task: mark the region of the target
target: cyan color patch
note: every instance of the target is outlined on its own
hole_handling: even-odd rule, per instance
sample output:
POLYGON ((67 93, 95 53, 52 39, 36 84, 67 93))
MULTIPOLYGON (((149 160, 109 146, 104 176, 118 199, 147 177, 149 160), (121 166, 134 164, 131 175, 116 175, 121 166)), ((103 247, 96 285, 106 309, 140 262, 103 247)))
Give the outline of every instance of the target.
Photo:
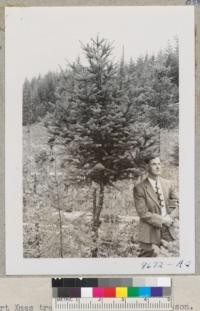
POLYGON ((140 287, 139 290, 139 296, 142 297, 151 297, 151 288, 149 287, 140 287))

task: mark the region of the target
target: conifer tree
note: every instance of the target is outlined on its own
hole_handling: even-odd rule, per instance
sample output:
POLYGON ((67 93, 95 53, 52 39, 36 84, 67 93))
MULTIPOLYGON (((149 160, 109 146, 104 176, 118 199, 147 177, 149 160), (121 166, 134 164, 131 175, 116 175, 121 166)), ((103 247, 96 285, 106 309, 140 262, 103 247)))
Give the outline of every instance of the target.
POLYGON ((31 105, 31 85, 28 79, 25 79, 23 86, 23 125, 30 125, 32 122, 31 105))
POLYGON ((76 173, 68 177, 77 182, 91 183, 96 185, 93 192, 93 219, 92 223, 93 245, 91 252, 92 257, 98 257, 98 232, 100 225, 100 217, 102 210, 104 201, 105 187, 114 185, 116 181, 139 175, 142 171, 140 165, 146 156, 151 155, 156 153, 158 149, 158 132, 156 128, 152 128, 147 124, 139 124, 138 117, 127 85, 126 77, 120 77, 120 74, 123 70, 121 62, 121 67, 112 61, 112 44, 105 39, 91 39, 91 43, 81 46, 88 62, 87 66, 82 65, 79 60, 71 66, 71 72, 65 77, 64 81, 65 85, 61 89, 52 120, 45 123, 49 129, 51 136, 49 143, 54 145, 55 141, 68 145, 69 156, 68 161, 71 167, 75 168, 76 173))

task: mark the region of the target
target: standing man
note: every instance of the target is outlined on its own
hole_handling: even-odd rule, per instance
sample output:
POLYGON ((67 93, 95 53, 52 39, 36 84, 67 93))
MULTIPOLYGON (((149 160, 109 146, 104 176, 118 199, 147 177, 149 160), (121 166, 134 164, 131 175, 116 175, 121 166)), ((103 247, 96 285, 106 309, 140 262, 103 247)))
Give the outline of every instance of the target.
POLYGON ((161 163, 159 157, 152 157, 147 161, 148 177, 144 181, 134 187, 134 200, 136 209, 138 214, 140 218, 139 229, 139 239, 141 251, 139 257, 153 257, 157 256, 155 251, 161 244, 161 238, 169 242, 174 240, 172 224, 173 224, 173 218, 169 216, 171 212, 170 207, 170 202, 175 202, 175 205, 172 207, 176 207, 178 201, 178 197, 172 184, 170 181, 160 177, 161 173, 161 163))

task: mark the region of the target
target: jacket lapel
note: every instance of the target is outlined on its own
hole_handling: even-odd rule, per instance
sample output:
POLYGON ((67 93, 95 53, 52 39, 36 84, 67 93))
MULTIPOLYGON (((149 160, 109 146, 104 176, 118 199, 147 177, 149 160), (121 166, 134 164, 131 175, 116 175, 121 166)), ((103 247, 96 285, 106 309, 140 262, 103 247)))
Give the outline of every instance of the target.
POLYGON ((158 201, 157 196, 152 186, 148 180, 147 178, 145 181, 145 185, 146 191, 151 198, 158 206, 160 208, 159 202, 158 201))
POLYGON ((162 188, 162 190, 165 202, 166 209, 168 210, 168 187, 167 189, 166 184, 165 179, 164 181, 161 177, 160 179, 160 183, 162 188))

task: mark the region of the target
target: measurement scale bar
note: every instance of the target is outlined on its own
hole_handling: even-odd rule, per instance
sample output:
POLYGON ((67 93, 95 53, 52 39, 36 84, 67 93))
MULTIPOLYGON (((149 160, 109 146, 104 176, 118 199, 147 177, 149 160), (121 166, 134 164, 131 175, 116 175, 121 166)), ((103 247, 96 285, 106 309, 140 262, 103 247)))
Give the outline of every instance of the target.
POLYGON ((93 311, 97 310, 102 311, 118 311, 116 310, 125 311, 132 311, 130 310, 139 311, 169 311, 173 310, 172 306, 172 302, 170 297, 155 298, 141 298, 136 298, 52 298, 52 311, 61 311, 70 310, 76 311, 89 310, 93 311))

